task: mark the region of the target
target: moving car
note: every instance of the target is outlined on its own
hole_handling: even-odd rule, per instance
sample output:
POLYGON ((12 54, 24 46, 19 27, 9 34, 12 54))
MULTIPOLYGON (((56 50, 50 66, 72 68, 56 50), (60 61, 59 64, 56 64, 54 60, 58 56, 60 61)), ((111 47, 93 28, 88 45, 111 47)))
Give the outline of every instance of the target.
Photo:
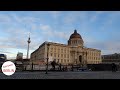
POLYGON ((80 67, 82 68, 78 68, 78 71, 90 71, 92 70, 85 67, 80 67))

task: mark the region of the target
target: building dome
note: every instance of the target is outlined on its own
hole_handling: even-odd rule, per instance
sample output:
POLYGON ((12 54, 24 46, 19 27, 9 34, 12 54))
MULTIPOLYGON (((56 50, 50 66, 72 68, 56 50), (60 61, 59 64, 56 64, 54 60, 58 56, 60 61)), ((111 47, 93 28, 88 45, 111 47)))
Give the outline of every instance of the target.
POLYGON ((73 35, 72 33, 68 41, 68 45, 73 46, 83 46, 83 42, 84 43, 82 38, 80 34, 76 32, 78 31, 76 30, 75 29, 73 35))
POLYGON ((73 34, 71 34, 70 39, 77 38, 82 39, 81 35, 78 33, 77 34, 77 29, 76 31, 75 29, 73 34))

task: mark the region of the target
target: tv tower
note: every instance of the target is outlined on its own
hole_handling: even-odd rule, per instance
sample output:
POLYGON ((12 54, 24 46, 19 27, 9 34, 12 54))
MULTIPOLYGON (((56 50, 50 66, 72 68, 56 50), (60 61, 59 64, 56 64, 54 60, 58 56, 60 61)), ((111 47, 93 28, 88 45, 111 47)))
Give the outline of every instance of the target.
POLYGON ((31 41, 30 40, 30 34, 29 32, 29 37, 27 43, 28 41, 28 45, 27 54, 27 60, 29 56, 29 45, 31 41))

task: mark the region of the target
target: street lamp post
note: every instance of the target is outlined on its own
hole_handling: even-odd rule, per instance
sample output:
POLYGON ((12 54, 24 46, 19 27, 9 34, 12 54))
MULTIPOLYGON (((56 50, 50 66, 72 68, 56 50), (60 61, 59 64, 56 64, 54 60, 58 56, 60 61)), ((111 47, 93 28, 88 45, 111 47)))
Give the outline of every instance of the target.
POLYGON ((83 57, 84 61, 83 59, 84 62, 82 62, 82 67, 87 65, 87 52, 83 52, 83 57), (84 57, 85 54, 85 59, 84 57))
POLYGON ((33 59, 32 61, 32 72, 33 70, 33 59))
POLYGON ((86 52, 86 67, 87 65, 87 50, 86 52))
POLYGON ((44 74, 48 74, 48 58, 49 60, 48 56, 49 48, 50 44, 48 42, 47 47, 47 62, 46 73, 44 74))

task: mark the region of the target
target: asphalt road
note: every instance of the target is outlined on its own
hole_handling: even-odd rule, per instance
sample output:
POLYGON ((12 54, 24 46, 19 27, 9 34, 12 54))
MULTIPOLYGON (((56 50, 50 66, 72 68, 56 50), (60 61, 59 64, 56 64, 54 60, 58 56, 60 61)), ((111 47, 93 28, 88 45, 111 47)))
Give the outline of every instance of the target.
POLYGON ((45 74, 45 72, 15 72, 13 75, 9 76, 4 75, 1 71, 0 73, 0 79, 120 79, 120 72, 116 72, 106 71, 96 72, 98 71, 94 72, 93 71, 91 72, 48 72, 48 74, 45 74))

